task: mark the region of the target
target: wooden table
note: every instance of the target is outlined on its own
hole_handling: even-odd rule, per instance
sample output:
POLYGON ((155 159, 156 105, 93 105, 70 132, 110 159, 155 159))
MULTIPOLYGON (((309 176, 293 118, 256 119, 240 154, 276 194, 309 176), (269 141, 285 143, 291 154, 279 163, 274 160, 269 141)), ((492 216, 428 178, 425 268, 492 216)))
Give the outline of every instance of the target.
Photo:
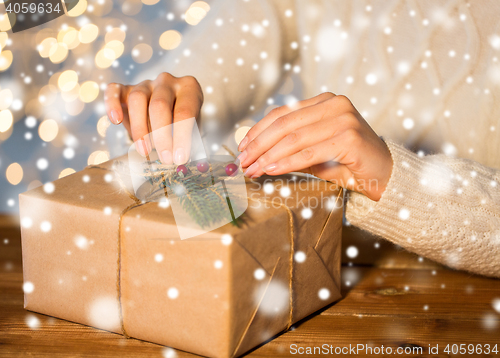
MULTIPOLYGON (((487 343, 500 349, 500 314, 494 308, 494 299, 500 300, 500 281, 463 272, 453 271, 400 249, 385 240, 374 238, 354 228, 345 228, 343 237, 344 253, 347 247, 353 245, 359 249, 359 254, 354 260, 344 256, 342 299, 314 315, 294 325, 292 329, 249 353, 250 357, 296 356, 294 348, 319 347, 325 344, 333 351, 360 344, 373 348, 390 347, 394 355, 398 347, 415 352, 404 356, 436 357, 453 356, 444 352, 447 345, 452 349, 459 350, 461 344, 481 344, 484 350, 487 343), (429 353, 429 345, 439 347, 439 354, 429 353), (421 346, 424 352, 415 351, 421 346)), ((14 217, 0 216, 0 357, 44 356, 57 357, 186 357, 194 355, 134 339, 126 339, 122 336, 24 310, 23 305, 21 248, 18 224, 14 217)), ((367 351, 359 350, 358 356, 366 356, 367 351)), ((491 353, 483 356, 496 356, 500 354, 491 353)))

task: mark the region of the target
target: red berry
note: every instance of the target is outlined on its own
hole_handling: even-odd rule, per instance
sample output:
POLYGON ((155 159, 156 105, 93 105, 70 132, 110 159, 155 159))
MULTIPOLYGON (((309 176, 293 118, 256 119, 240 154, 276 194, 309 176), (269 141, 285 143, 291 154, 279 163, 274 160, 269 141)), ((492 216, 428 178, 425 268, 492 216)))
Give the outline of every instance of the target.
POLYGON ((188 173, 188 168, 184 165, 179 165, 176 170, 177 173, 182 173, 182 176, 186 176, 188 173))
POLYGON ((209 166, 207 162, 206 161, 202 161, 202 162, 197 163, 197 168, 199 172, 204 173, 208 171, 209 170, 209 166))
POLYGON ((238 166, 232 162, 225 167, 226 174, 229 176, 231 176, 238 172, 238 166))

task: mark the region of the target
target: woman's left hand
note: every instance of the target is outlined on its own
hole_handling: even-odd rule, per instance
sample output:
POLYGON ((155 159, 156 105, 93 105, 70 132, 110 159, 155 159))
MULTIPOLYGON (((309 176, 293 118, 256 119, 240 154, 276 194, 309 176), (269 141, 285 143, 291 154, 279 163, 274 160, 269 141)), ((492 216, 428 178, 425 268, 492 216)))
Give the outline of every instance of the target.
POLYGON ((390 153, 386 145, 371 128, 355 108, 347 97, 330 93, 324 93, 310 99, 298 102, 293 106, 284 106, 274 109, 253 127, 241 142, 238 149, 243 152, 238 156, 247 176, 254 178, 264 174, 279 175, 295 171, 303 171, 323 179, 334 182, 345 188, 359 192, 378 202, 390 178, 393 164, 390 153))

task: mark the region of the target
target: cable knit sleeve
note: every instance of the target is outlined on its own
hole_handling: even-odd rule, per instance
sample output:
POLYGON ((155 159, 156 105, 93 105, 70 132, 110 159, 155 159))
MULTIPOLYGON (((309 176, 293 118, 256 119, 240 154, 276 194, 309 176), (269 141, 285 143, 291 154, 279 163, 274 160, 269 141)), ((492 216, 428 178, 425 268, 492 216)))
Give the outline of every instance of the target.
POLYGON ((271 1, 267 0, 256 0, 251 2, 239 1, 216 1, 211 4, 211 9, 206 17, 197 25, 184 32, 181 45, 136 78, 135 83, 148 79, 154 79, 162 72, 168 72, 176 76, 194 75, 202 87, 205 99, 202 111, 202 130, 206 136, 216 142, 231 130, 235 123, 250 113, 252 108, 258 109, 276 90, 285 71, 284 64, 294 62, 298 57, 298 50, 291 48, 290 43, 297 40, 296 19, 284 16, 285 10, 294 11, 294 0, 271 1))
POLYGON ((432 155, 421 157, 393 142, 387 141, 394 163, 392 175, 386 189, 379 201, 375 202, 358 193, 351 193, 347 204, 346 217, 351 224, 381 236, 411 251, 454 268, 489 276, 500 277, 500 172, 470 160, 453 158, 443 155, 432 155))

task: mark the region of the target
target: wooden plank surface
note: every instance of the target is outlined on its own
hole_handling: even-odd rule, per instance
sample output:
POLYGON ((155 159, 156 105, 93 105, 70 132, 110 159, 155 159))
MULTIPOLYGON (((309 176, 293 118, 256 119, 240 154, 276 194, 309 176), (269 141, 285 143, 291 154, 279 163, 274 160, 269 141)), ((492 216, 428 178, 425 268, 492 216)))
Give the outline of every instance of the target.
MULTIPOLYGON (((295 356, 294 349, 319 348, 325 344, 331 349, 347 347, 358 344, 374 347, 391 347, 394 351, 399 347, 409 350, 422 347, 424 351, 406 355, 425 357, 441 357, 450 356, 443 351, 447 344, 500 344, 500 315, 493 307, 494 299, 500 299, 500 280, 454 271, 404 251, 378 238, 374 238, 351 228, 346 230, 343 240, 344 249, 351 245, 358 247, 360 255, 355 259, 344 256, 344 266, 342 271, 343 299, 310 317, 294 325, 292 329, 249 353, 248 357, 295 356), (429 345, 439 345, 439 354, 428 353, 429 345), (379 241, 378 249, 373 245, 379 241)), ((119 335, 23 310, 21 250, 19 232, 16 221, 0 217, 0 338, 0 357, 143 357, 193 357, 194 355, 134 339, 126 339, 119 335)), ((369 356, 365 350, 357 352, 359 356, 369 356)), ((307 356, 326 356, 318 352, 307 356)))

